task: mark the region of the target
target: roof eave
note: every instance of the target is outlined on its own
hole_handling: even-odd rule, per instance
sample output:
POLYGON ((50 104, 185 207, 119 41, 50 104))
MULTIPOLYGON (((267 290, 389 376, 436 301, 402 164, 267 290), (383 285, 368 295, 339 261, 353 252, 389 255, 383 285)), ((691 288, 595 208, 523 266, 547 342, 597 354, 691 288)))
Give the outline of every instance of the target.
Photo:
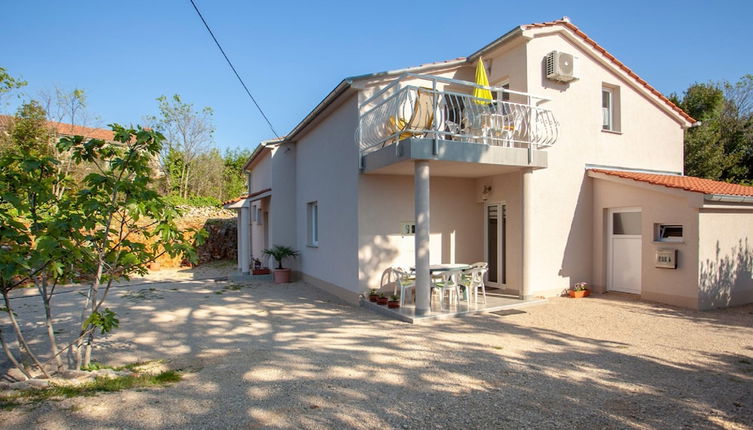
POLYGON ((493 50, 518 36, 522 35, 524 30, 523 26, 519 26, 512 29, 503 35, 468 56, 466 60, 468 63, 472 63, 477 60, 480 56, 485 54, 493 50))

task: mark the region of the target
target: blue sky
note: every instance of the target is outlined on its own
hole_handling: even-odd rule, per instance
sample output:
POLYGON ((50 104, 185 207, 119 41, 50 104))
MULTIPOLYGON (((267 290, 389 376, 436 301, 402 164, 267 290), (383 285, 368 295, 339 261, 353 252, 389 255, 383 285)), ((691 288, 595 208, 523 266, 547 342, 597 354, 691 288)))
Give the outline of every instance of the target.
MULTIPOLYGON (((344 2, 278 1, 271 2, 195 0, 246 83, 280 133, 288 133, 343 77, 465 56, 518 25, 569 16, 576 25, 663 93, 680 92, 693 82, 715 80, 734 80, 753 71, 751 20, 753 2, 650 1, 610 2, 413 1, 344 2)), ((260 140, 274 137, 240 86, 187 0, 116 1, 5 1, 0 16, 0 66, 29 82, 24 92, 30 96, 55 85, 68 89, 81 88, 87 91, 90 111, 100 117, 103 123, 138 123, 144 115, 156 112, 155 97, 177 93, 198 107, 209 106, 215 110, 216 146, 223 148, 253 148, 260 140)))

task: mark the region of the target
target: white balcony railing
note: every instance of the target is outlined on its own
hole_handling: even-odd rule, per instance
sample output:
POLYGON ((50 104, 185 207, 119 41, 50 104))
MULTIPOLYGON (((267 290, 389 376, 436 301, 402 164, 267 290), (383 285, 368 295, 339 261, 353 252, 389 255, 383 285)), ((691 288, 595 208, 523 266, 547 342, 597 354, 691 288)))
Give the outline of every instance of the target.
POLYGON ((537 149, 553 145, 558 138, 558 122, 551 111, 538 105, 548 100, 543 98, 498 87, 481 86, 471 82, 426 75, 406 74, 400 77, 359 105, 359 125, 356 135, 362 155, 405 138, 419 137, 511 147, 537 149), (488 89, 492 92, 493 100, 473 97, 474 88, 488 89))

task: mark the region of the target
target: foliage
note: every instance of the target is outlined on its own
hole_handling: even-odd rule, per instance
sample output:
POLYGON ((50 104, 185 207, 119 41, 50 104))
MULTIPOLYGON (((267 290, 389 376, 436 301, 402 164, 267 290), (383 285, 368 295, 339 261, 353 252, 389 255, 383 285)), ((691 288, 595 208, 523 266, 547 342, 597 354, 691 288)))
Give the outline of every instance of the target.
POLYGON ((576 291, 583 291, 588 290, 588 283, 584 282, 579 282, 575 284, 573 290, 576 291))
POLYGON ((277 261, 278 265, 277 269, 283 269, 282 262, 285 258, 294 258, 300 255, 298 251, 293 249, 292 247, 280 245, 276 245, 271 248, 262 250, 262 254, 274 257, 273 258, 277 261))
MULTIPOLYGON (((100 317, 91 317, 98 312, 114 280, 127 277, 133 273, 146 274, 148 264, 165 253, 173 257, 182 255, 190 261, 195 261, 196 254, 192 243, 201 244, 205 232, 181 232, 175 222, 179 214, 176 208, 165 201, 153 188, 151 161, 161 150, 164 136, 154 130, 130 129, 115 124, 111 126, 115 136, 114 143, 92 138, 86 142, 81 136, 62 138, 57 147, 62 151, 70 151, 74 163, 92 163, 98 170, 86 176, 79 190, 70 196, 73 206, 79 209, 82 216, 82 233, 87 246, 83 259, 76 261, 76 267, 83 272, 93 274, 82 316, 82 336, 87 334, 86 344, 78 343, 77 351, 85 347, 84 366, 90 361, 91 343, 94 339, 94 328, 100 328, 104 333, 117 326, 106 312, 100 317)), ((76 358, 78 368, 82 360, 79 354, 76 358)))
POLYGON ((390 295, 389 300, 395 302, 400 300, 400 296, 396 294, 392 294, 394 295, 390 295))
POLYGON ((0 100, 1 102, 3 97, 13 92, 13 91, 23 87, 27 85, 27 82, 14 77, 9 74, 5 68, 0 67, 0 100))
POLYGON ((685 173, 689 175, 732 182, 753 183, 753 75, 745 75, 736 83, 723 82, 719 83, 697 83, 690 86, 683 94, 682 99, 675 94, 671 98, 685 111, 700 122, 685 133, 685 173))
POLYGON ((186 198, 191 194, 191 178, 196 178, 197 158, 208 151, 213 141, 214 128, 211 122, 213 111, 210 107, 205 107, 199 111, 195 110, 192 104, 184 102, 180 95, 176 94, 169 98, 163 95, 157 98, 159 111, 159 115, 146 118, 153 123, 155 129, 163 134, 166 138, 165 144, 161 151, 162 157, 162 168, 165 175, 165 182, 164 187, 167 192, 176 192, 180 196, 186 198))
MULTIPOLYGON (((48 374, 29 348, 8 298, 10 291, 31 280, 38 288, 44 304, 45 318, 51 351, 60 369, 62 364, 56 342, 50 301, 56 285, 61 281, 81 275, 91 279, 81 314, 81 331, 68 347, 69 368, 89 365, 96 328, 103 335, 117 328, 119 322, 114 312, 102 307, 113 281, 147 271, 147 265, 163 254, 195 261, 194 244, 200 245, 205 235, 203 231, 180 231, 175 222, 180 212, 154 190, 151 163, 161 149, 164 137, 156 131, 112 126, 115 136, 112 142, 75 136, 62 138, 57 146, 58 153, 68 153, 74 164, 88 163, 97 170, 85 176, 77 189, 58 196, 53 190, 68 179, 58 168, 59 161, 48 154, 44 140, 39 138, 44 132, 44 115, 38 105, 31 103, 23 107, 11 133, 14 144, 0 155, 0 288, 21 353, 29 357, 43 374, 48 374)), ((0 331, 0 341, 10 361, 29 376, 6 343, 0 331)))
POLYGON ((82 325, 82 329, 86 329, 87 327, 91 327, 100 329, 100 334, 107 334, 119 326, 119 320, 116 316, 115 312, 111 311, 108 307, 103 311, 96 311, 92 312, 82 325))

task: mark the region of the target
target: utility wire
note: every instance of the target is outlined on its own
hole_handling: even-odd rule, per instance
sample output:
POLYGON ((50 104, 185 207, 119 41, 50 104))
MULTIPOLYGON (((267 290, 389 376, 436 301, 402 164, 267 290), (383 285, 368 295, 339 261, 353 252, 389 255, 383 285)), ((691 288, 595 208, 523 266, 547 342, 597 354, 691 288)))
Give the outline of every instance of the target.
POLYGON ((194 0, 189 0, 198 15, 214 41, 235 75, 247 93, 275 136, 279 139, 280 138, 267 116, 251 93, 243 80, 237 71, 222 47, 217 39, 195 3, 194 0))

